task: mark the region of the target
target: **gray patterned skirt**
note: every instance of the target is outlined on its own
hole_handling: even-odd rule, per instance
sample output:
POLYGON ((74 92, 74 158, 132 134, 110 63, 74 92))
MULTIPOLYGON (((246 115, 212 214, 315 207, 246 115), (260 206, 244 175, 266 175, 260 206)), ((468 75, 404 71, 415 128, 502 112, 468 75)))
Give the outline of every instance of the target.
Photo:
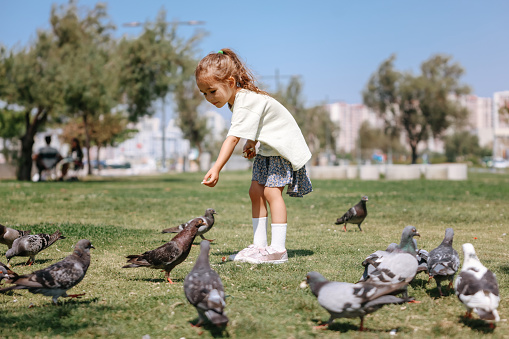
POLYGON ((288 185, 287 194, 293 197, 301 197, 306 194, 312 192, 312 184, 306 171, 305 166, 297 171, 294 171, 290 162, 285 158, 278 156, 267 156, 256 155, 253 166, 252 181, 258 181, 258 183, 267 187, 283 187, 288 185))

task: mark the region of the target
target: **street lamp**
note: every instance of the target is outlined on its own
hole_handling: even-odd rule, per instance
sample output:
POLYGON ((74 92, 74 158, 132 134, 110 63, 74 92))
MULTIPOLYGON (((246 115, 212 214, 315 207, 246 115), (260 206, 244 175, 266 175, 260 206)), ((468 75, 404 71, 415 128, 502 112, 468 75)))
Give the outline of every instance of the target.
MULTIPOLYGON (((166 149, 165 145, 166 137, 165 133, 166 121, 166 112, 165 107, 166 101, 164 96, 162 99, 162 112, 161 110, 162 115, 161 119, 162 141, 162 161, 161 172, 167 172, 166 163, 166 149)), ((186 25, 190 26, 201 25, 205 24, 205 21, 193 20, 188 21, 170 21, 166 23, 176 26, 179 25, 186 25)), ((139 27, 144 25, 144 23, 137 21, 128 22, 123 24, 122 26, 127 27, 139 27)))

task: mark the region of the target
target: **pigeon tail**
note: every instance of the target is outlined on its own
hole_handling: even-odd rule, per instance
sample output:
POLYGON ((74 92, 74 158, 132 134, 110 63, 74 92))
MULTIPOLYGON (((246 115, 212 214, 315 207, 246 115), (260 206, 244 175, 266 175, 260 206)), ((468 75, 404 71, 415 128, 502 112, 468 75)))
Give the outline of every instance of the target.
POLYGON ((169 228, 162 230, 162 233, 178 233, 182 230, 181 225, 180 226, 169 228))
POLYGON ((217 312, 213 310, 209 310, 205 312, 206 317, 208 318, 210 322, 219 327, 223 327, 226 326, 229 321, 229 320, 226 315, 217 312))

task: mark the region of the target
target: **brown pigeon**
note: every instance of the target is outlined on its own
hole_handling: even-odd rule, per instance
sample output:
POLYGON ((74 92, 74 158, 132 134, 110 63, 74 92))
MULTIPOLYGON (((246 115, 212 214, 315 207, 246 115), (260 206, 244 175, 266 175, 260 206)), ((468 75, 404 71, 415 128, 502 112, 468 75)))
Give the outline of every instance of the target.
POLYGON ((30 231, 21 231, 14 229, 10 228, 0 224, 0 243, 3 244, 7 245, 9 249, 12 247, 12 242, 13 244, 14 240, 20 237, 30 234, 30 231))
POLYGON ((19 256, 28 256, 29 258, 26 265, 32 265, 35 261, 35 256, 41 251, 47 248, 60 239, 66 239, 62 235, 60 231, 56 231, 55 233, 51 234, 46 234, 26 235, 22 237, 16 239, 13 243, 11 248, 6 252, 7 262, 8 264, 12 257, 19 256))
POLYGON ((76 245, 72 254, 60 261, 44 269, 39 270, 29 274, 14 277, 6 280, 6 282, 15 285, 0 290, 0 292, 4 292, 12 290, 23 289, 27 289, 32 293, 39 293, 47 296, 51 296, 54 304, 57 304, 58 297, 68 297, 77 298, 84 294, 71 295, 67 295, 66 291, 78 284, 84 277, 90 264, 90 249, 95 247, 86 239, 81 239, 76 245))
POLYGON ((359 203, 349 209, 342 217, 338 218, 335 224, 337 225, 344 224, 343 229, 346 233, 346 226, 348 223, 353 224, 357 224, 358 228, 362 233, 361 225, 364 220, 368 214, 366 206, 366 202, 368 201, 368 196, 363 196, 359 203))
POLYGON ((191 249, 192 244, 197 234, 199 227, 204 224, 204 220, 201 218, 195 218, 179 233, 169 242, 153 250, 147 251, 139 255, 131 255, 127 256, 129 264, 122 267, 127 268, 145 267, 155 269, 163 269, 165 272, 165 279, 167 279, 169 283, 174 284, 170 278, 170 273, 173 268, 184 261, 187 257, 191 249))
MULTIPOLYGON (((207 232, 213 227, 214 223, 214 214, 218 214, 217 213, 214 209, 210 208, 208 208, 203 216, 199 217, 203 219, 204 221, 204 225, 199 228, 196 236, 200 236, 203 240, 207 240, 211 242, 214 241, 209 239, 204 238, 203 234, 207 232)), ((179 225, 179 226, 165 229, 161 232, 164 233, 178 233, 182 231, 193 219, 192 219, 187 222, 179 225)))
POLYGON ((219 327, 226 326, 229 320, 224 313, 225 301, 225 294, 222 282, 218 274, 210 266, 209 260, 210 242, 204 239, 200 244, 200 253, 192 270, 186 277, 184 283, 184 292, 189 302, 198 310, 199 320, 195 326, 200 326, 208 319, 210 322, 219 327))

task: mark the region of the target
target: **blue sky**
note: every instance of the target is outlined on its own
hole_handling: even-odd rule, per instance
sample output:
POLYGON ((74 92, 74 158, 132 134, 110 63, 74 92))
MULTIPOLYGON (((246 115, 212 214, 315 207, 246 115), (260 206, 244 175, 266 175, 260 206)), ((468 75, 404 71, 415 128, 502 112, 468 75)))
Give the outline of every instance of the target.
MULTIPOLYGON (((360 103, 362 89, 379 64, 393 53, 397 55, 396 68, 417 72, 420 64, 435 53, 449 54, 466 69, 463 81, 471 86, 475 95, 489 97, 496 91, 509 90, 509 0, 476 1, 466 0, 390 1, 344 1, 340 0, 288 1, 281 0, 235 1, 152 0, 148 1, 114 0, 106 1, 111 18, 118 28, 118 35, 127 34, 135 36, 142 28, 124 28, 122 22, 154 20, 159 10, 164 6, 168 20, 202 20, 206 23, 200 27, 210 33, 200 44, 201 56, 227 46, 236 50, 258 76, 273 76, 277 68, 281 75, 300 75, 304 83, 304 100, 309 106, 325 102, 344 101, 348 103, 360 103)), ((0 0, 0 42, 10 48, 26 46, 34 37, 37 29, 47 29, 50 10, 53 3, 67 3, 67 1, 27 0, 0 0)), ((190 35, 196 27, 180 26, 179 31, 183 36, 190 35)), ((91 9, 98 1, 82 0, 77 4, 91 9)), ((274 80, 264 78, 268 85, 274 86, 274 80)))

